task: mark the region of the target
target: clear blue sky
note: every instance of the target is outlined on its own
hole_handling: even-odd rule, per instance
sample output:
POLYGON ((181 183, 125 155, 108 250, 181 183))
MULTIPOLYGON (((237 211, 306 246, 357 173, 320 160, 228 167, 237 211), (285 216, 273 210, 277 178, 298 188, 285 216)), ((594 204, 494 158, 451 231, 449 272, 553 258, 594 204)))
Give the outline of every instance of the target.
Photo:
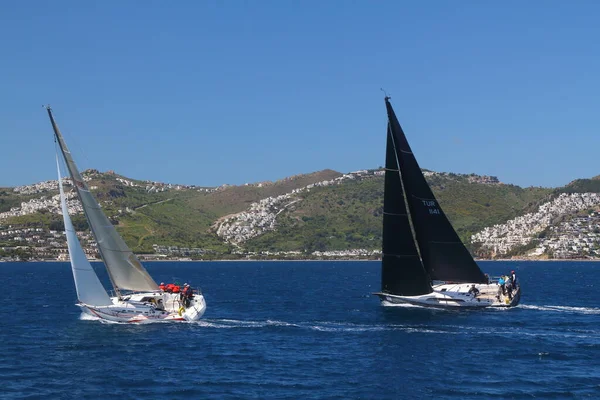
POLYGON ((600 175, 600 2, 594 1, 350 1, 339 0, 169 1, 12 1, 0 3, 1 60, 0 65, 0 186, 11 186, 55 178, 53 134, 42 104, 50 103, 80 168, 110 169, 133 178, 202 185, 238 184, 268 180, 329 168, 344 172, 381 166, 384 160, 386 114, 380 86, 391 92, 393 104, 421 166, 430 170, 495 175, 505 182, 526 186, 559 186, 576 178, 600 175))

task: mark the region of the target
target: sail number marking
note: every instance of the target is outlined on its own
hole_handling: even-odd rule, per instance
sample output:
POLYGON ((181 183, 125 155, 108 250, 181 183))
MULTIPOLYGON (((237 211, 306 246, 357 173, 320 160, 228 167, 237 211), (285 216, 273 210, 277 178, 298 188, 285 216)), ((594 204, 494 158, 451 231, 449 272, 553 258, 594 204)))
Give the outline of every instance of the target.
POLYGON ((437 206, 436 201, 428 200, 422 200, 423 205, 428 208, 429 214, 441 214, 441 212, 437 206))

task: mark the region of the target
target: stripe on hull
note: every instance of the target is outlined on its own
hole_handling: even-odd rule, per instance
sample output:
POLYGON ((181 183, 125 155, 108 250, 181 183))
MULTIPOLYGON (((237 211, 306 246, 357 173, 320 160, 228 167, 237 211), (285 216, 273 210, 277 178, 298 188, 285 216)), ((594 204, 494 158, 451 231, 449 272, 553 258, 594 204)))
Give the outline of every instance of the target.
MULTIPOLYGON (((407 304, 429 308, 447 309, 468 308, 474 309, 491 308, 506 308, 513 307, 519 304, 520 300, 520 287, 513 293, 513 297, 509 303, 484 299, 469 297, 465 299, 455 298, 441 298, 431 297, 436 294, 441 295, 443 293, 435 291, 433 295, 422 295, 419 299, 406 296, 399 296, 387 293, 373 293, 379 297, 382 302, 387 302, 391 304, 407 304)), ((458 292, 451 292, 445 291, 442 295, 448 295, 448 293, 452 293, 456 295, 464 295, 464 293, 458 292)))

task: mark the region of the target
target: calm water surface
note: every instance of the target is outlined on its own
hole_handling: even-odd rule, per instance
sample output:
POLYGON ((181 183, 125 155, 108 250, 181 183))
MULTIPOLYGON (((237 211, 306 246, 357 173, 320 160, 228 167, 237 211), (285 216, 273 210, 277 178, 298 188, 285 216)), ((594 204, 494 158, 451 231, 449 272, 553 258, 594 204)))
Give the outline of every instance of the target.
MULTIPOLYGON (((202 321, 196 323, 132 325, 103 323, 81 318, 68 263, 0 263, 2 309, 0 336, 0 398, 47 398, 192 399, 223 398, 286 399, 357 398, 403 399, 420 398, 450 399, 511 398, 600 398, 600 306, 597 293, 600 286, 600 263, 582 262, 480 263, 485 272, 495 275, 516 269, 523 289, 522 305, 510 310, 442 311, 382 306, 370 293, 379 290, 379 262, 203 262, 199 263, 148 263, 147 268, 155 280, 171 281, 175 277, 202 287, 209 307, 202 321)), ((108 282, 102 264, 96 264, 100 277, 108 282)))

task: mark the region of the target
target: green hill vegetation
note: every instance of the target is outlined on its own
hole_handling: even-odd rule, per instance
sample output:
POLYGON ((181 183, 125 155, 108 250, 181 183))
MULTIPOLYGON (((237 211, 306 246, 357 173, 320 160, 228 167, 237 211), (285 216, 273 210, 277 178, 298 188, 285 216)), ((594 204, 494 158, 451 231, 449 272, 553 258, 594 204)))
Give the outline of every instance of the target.
POLYGON ((600 193, 600 176, 597 176, 591 179, 578 179, 571 182, 567 185, 563 187, 556 189, 557 193, 600 193))
MULTIPOLYGON (((94 170, 87 170, 83 175, 92 179, 87 183, 106 214, 135 253, 153 253, 153 244, 191 248, 196 247, 205 249, 216 254, 229 254, 233 248, 217 236, 211 226, 221 217, 245 210, 251 203, 270 196, 277 196, 307 185, 341 176, 337 171, 327 170, 295 176, 272 182, 240 186, 225 186, 210 189, 185 186, 149 193, 145 187, 150 184, 128 178, 112 173, 99 173, 94 170), (127 180, 139 186, 124 185, 118 178, 127 180)), ((58 230, 64 230, 62 216, 42 210, 35 213, 0 220, 0 225, 58 230)), ((49 198, 58 194, 58 190, 46 190, 40 193, 24 195, 14 192, 12 188, 0 188, 0 212, 5 212, 32 199, 49 198)), ((72 216, 73 223, 77 230, 89 229, 83 213, 72 216)), ((0 241, 0 246, 7 244, 0 241)))
MULTIPOLYGON (((304 252, 358 249, 377 250, 381 246, 383 191, 383 176, 374 174, 358 175, 354 179, 334 180, 343 174, 329 170, 295 176, 277 181, 213 188, 204 188, 193 186, 160 184, 134 180, 116 174, 87 170, 84 175, 89 178, 88 184, 109 218, 131 248, 138 253, 155 253, 153 245, 203 249, 212 258, 238 257, 238 253, 294 251, 304 252), (254 202, 286 194, 290 195, 286 205, 275 210, 277 214, 275 228, 250 239, 234 242, 217 235, 217 227, 227 218, 246 211, 254 202), (292 194, 293 190, 329 180, 329 186, 318 186, 292 194)), ((470 236, 484 228, 536 210, 539 205, 562 193, 589 192, 600 192, 600 178, 578 179, 561 188, 521 187, 499 183, 496 178, 427 171, 427 178, 440 204, 464 242, 470 247, 470 236)), ((62 217, 46 209, 31 214, 0 219, 0 230, 11 227, 32 227, 58 231, 63 229, 62 217)), ((9 188, 0 188, 0 212, 6 212, 32 199, 49 198, 58 194, 57 190, 46 190, 31 194, 20 194, 9 188)), ((82 213, 71 217, 77 230, 87 230, 87 223, 82 213)), ((17 245, 0 239, 0 247, 17 245)))
MULTIPOLYGON (((267 250, 272 251, 299 250, 309 251, 340 250, 357 248, 378 249, 381 245, 383 198, 383 177, 379 176, 347 182, 341 185, 315 188, 302 196, 302 200, 296 203, 278 217, 278 229, 250 240, 246 244, 248 250, 253 251, 267 250)), ((484 227, 503 222, 519 215, 530 205, 547 197, 553 190, 541 188, 522 188, 513 185, 470 183, 465 175, 450 174, 446 175, 436 174, 429 178, 430 185, 445 212, 464 242, 468 244, 470 236, 484 227)))

